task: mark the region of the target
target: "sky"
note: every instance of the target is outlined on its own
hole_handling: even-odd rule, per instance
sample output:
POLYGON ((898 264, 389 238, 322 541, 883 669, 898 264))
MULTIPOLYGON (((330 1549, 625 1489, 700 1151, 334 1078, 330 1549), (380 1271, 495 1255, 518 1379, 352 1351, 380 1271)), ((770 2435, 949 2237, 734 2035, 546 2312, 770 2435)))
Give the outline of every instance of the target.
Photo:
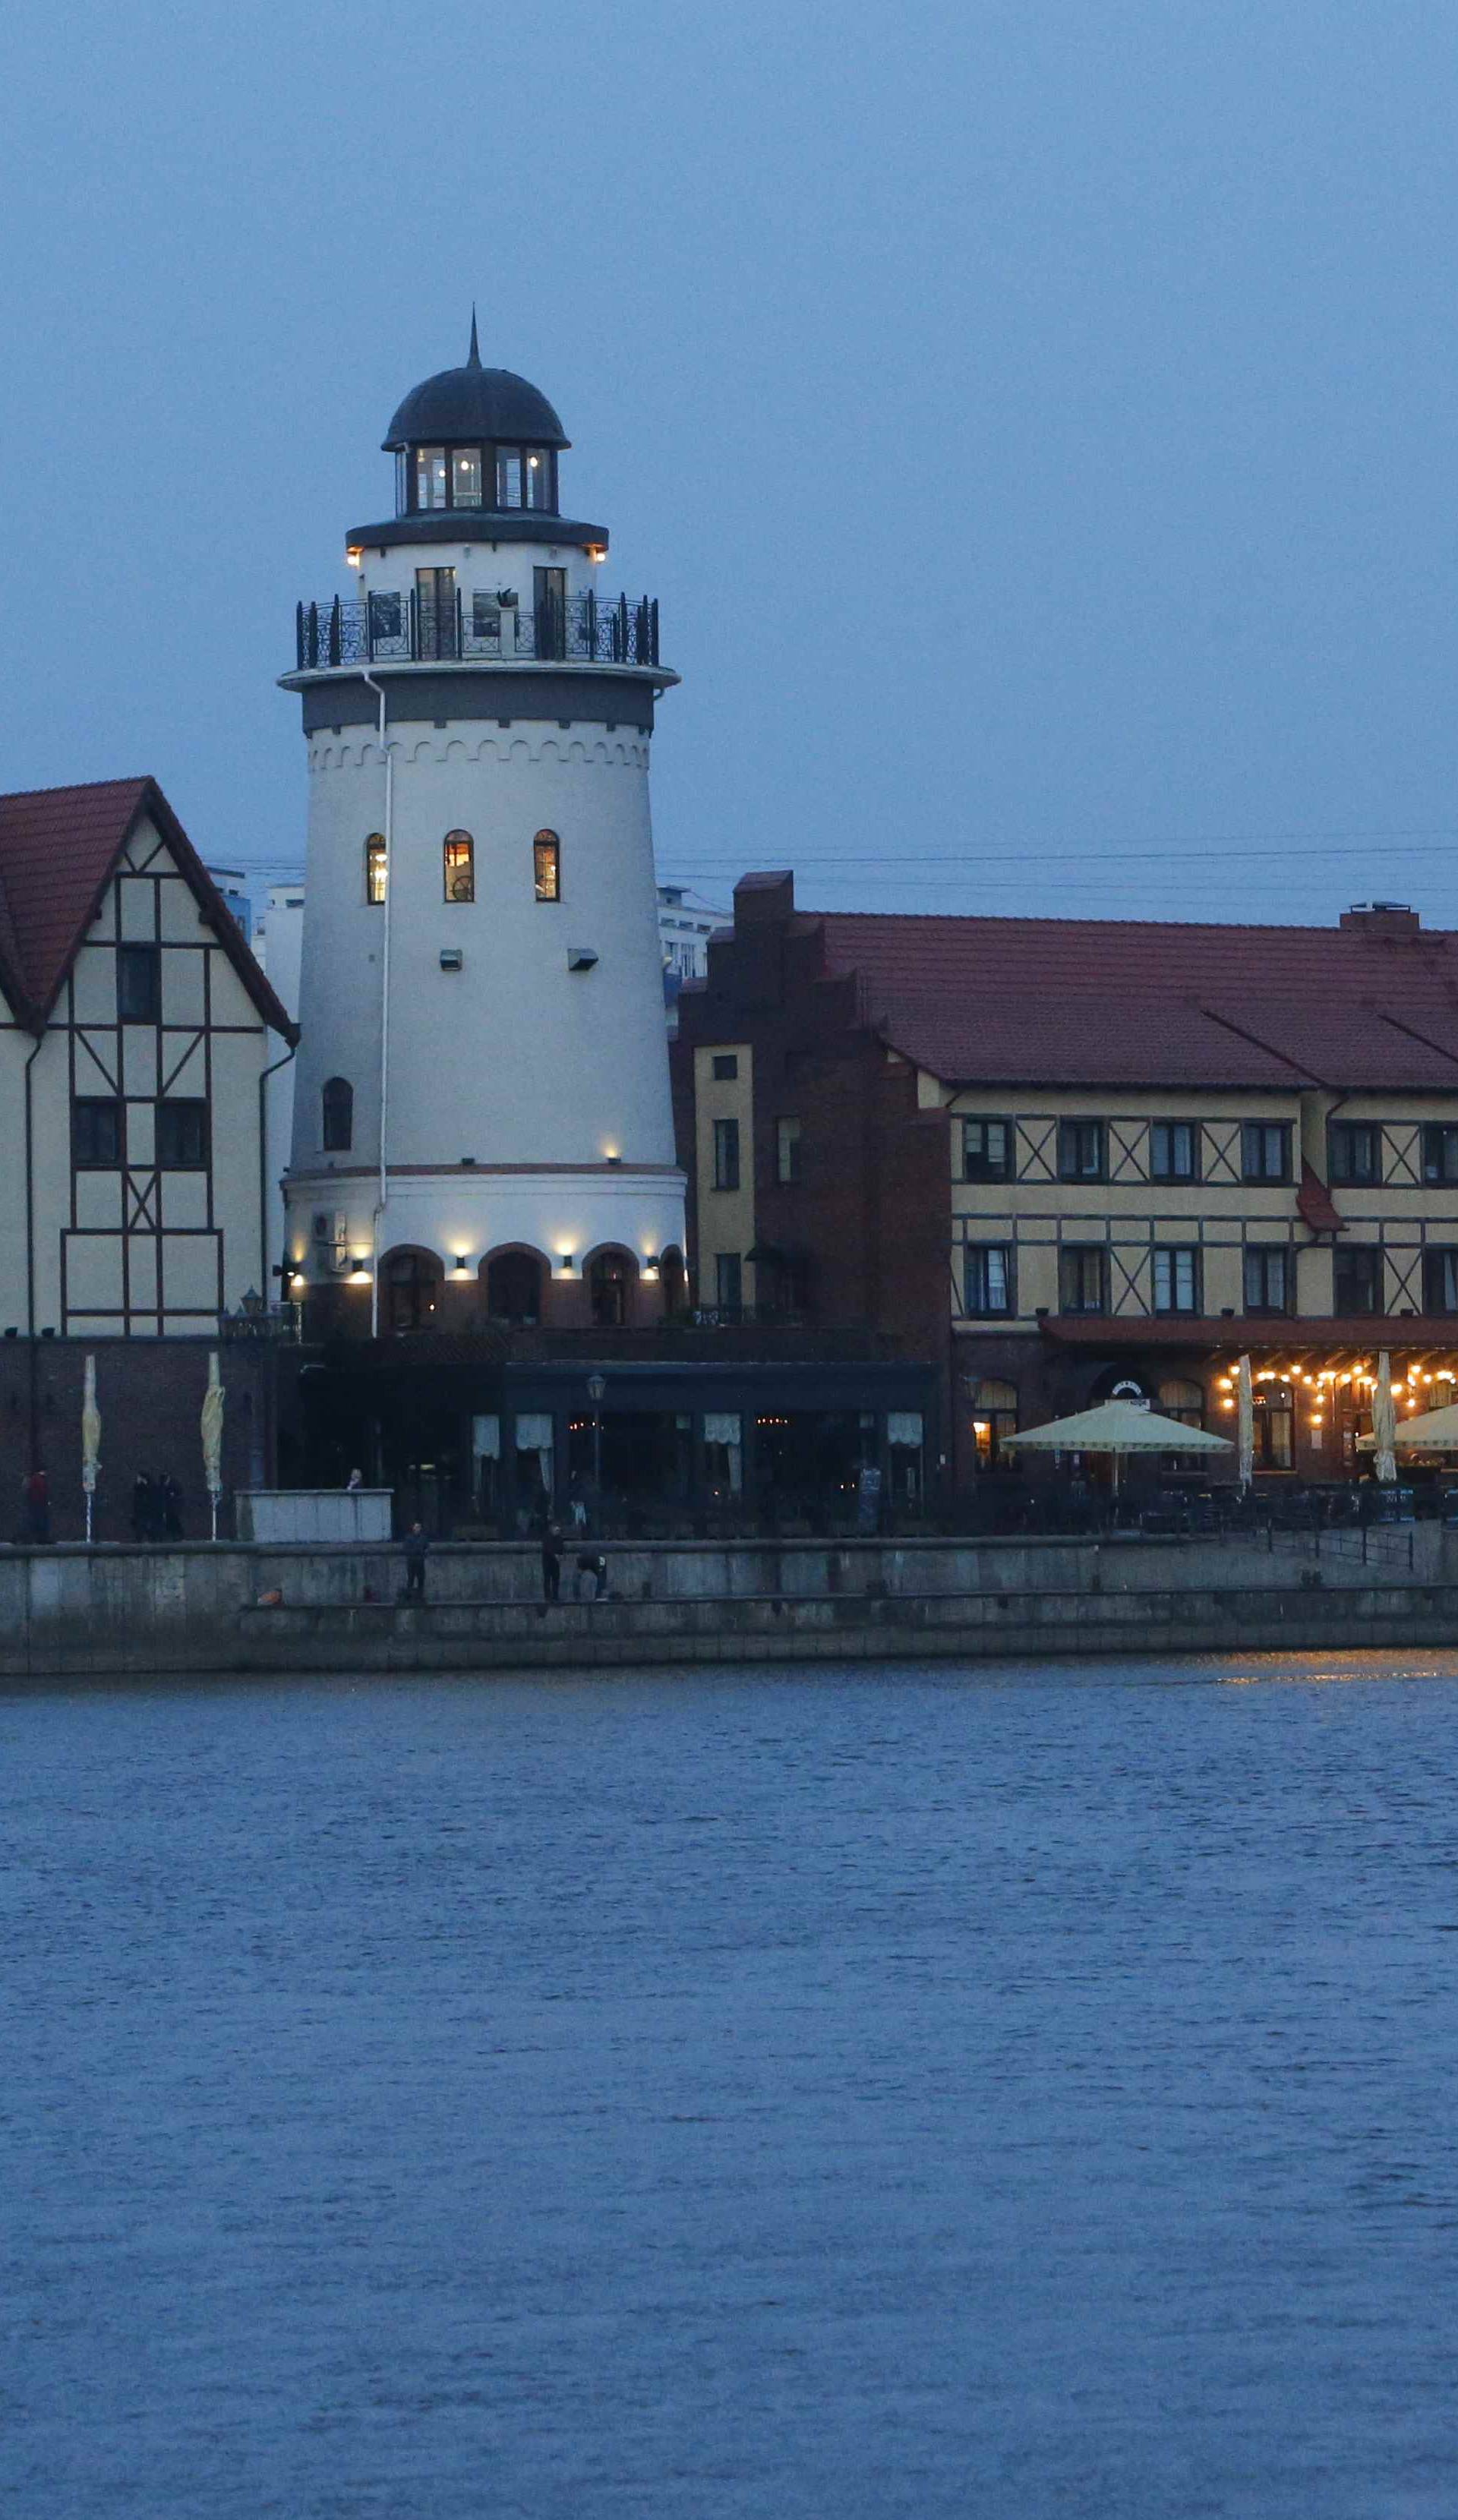
POLYGON ((208 861, 278 872, 302 864, 306 784, 296 700, 274 687, 292 662, 294 603, 344 589, 343 533, 393 507, 384 427, 410 385, 464 357, 474 298, 485 360, 530 377, 565 419, 564 506, 613 531, 603 583, 661 598, 664 656, 684 677, 660 709, 653 795, 661 871, 722 902, 749 867, 791 866, 806 907, 1331 922, 1348 901, 1395 897, 1458 926, 1454 637, 1458 12, 1445 0, 557 0, 551 11, 197 0, 10 0, 0 23, 0 430, 5 546, 0 786, 13 789, 153 772, 208 861))

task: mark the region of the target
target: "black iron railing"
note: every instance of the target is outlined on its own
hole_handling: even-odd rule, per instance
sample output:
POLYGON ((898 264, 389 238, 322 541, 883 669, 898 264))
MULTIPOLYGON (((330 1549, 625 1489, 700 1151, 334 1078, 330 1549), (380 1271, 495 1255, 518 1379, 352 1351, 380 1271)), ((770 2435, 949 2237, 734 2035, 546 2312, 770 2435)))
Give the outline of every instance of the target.
POLYGON ((563 661, 658 667, 660 662, 659 607, 656 598, 602 600, 593 592, 539 604, 534 613, 495 595, 458 590, 438 602, 414 590, 296 606, 296 662, 299 672, 380 662, 563 661))

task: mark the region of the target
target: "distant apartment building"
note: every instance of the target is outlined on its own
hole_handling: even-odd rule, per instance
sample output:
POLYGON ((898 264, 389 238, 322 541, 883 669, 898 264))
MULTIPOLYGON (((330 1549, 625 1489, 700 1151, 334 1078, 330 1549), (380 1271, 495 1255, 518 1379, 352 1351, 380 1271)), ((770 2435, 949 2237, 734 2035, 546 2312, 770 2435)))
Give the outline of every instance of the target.
POLYGON ((660 882, 658 886, 659 929, 662 961, 664 1000, 671 1031, 676 1020, 677 998, 685 983, 706 976, 708 939, 727 922, 729 914, 680 884, 660 882))
POLYGON ((1355 1474, 1380 1355, 1389 1354, 1403 1407, 1458 1390, 1458 934, 1427 932, 1412 910, 1377 904, 1348 911, 1333 928, 800 914, 789 874, 749 878, 736 889, 734 929, 709 947, 706 981, 682 993, 673 1060, 681 1159, 689 1172, 691 1272, 701 1307, 892 1332, 901 1350, 940 1366, 959 1480, 997 1466, 1007 1434, 1115 1394, 1142 1397, 1189 1424, 1227 1425, 1237 1358, 1253 1361, 1259 1470, 1321 1481, 1355 1474))

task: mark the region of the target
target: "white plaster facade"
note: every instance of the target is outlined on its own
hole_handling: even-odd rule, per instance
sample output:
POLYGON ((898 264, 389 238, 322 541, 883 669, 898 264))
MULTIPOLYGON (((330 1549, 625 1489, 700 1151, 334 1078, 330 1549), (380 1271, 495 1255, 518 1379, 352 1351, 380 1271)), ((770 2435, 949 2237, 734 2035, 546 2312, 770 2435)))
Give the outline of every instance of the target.
POLYGON ((38 1039, 0 998, 0 1147, 6 1150, 6 1192, 0 1202, 0 1329, 70 1336, 215 1336, 220 1310, 236 1311, 246 1291, 268 1292, 261 1226, 260 1076, 283 1051, 155 822, 138 818, 38 1039), (155 953, 159 993, 155 1019, 120 1019, 117 950, 130 945, 155 953), (172 1162, 159 1129, 159 1110, 180 1102, 192 1107, 186 1162, 172 1162), (117 1137, 114 1160, 83 1137, 77 1105, 111 1106, 117 1137))

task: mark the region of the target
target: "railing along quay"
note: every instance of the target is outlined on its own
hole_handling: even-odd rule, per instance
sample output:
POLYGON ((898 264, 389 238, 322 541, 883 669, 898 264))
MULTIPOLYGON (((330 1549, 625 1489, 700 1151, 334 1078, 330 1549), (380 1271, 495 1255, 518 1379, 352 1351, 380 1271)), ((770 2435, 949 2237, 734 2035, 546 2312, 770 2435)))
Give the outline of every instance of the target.
POLYGON ((381 662, 558 661, 657 667, 661 663, 658 599, 600 599, 594 591, 525 611, 514 603, 476 590, 469 598, 458 587, 453 603, 433 604, 414 590, 296 606, 296 665, 299 672, 381 662))

